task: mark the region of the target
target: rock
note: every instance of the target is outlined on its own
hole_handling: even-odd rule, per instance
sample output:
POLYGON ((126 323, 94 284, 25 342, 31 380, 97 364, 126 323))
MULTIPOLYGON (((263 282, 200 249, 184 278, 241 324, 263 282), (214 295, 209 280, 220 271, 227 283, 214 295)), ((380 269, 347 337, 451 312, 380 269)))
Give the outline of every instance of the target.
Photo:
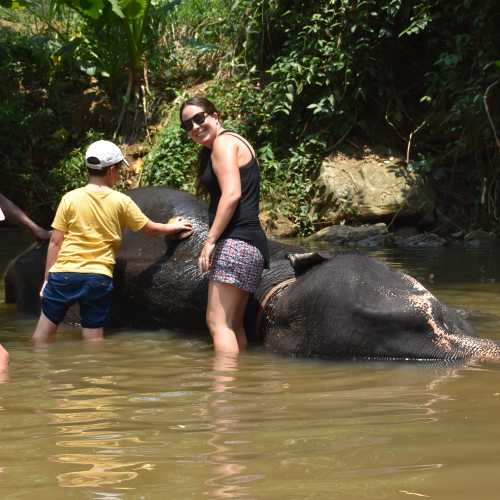
POLYGON ((375 235, 368 238, 357 241, 353 241, 348 243, 348 245, 360 248, 376 248, 380 247, 385 246, 386 242, 387 234, 378 234, 380 235, 375 235))
POLYGON ((401 227, 395 230, 394 230, 392 234, 396 237, 403 238, 408 238, 416 235, 420 233, 420 232, 416 227, 408 226, 404 226, 406 227, 401 227))
POLYGON ((479 230, 475 230, 471 231, 464 236, 464 240, 467 241, 477 240, 482 241, 491 241, 495 239, 496 237, 494 233, 488 232, 481 229, 477 229, 479 230))
POLYGON ((401 238, 395 237, 393 242, 394 246, 401 248, 430 248, 439 247, 443 246, 447 244, 447 240, 433 233, 422 233, 406 238, 401 238))
POLYGON ((463 230, 459 230, 459 231, 452 233, 451 236, 452 238, 457 239, 461 238, 465 235, 465 231, 463 230))
POLYGON ((307 239, 313 241, 327 241, 334 244, 342 245, 351 242, 355 242, 364 240, 378 236, 387 234, 387 227, 385 223, 378 223, 378 224, 359 226, 359 227, 344 225, 336 225, 330 226, 319 231, 308 237, 307 239))
POLYGON ((316 184, 316 196, 314 202, 314 210, 321 221, 335 224, 342 220, 353 219, 363 221, 386 221, 394 217, 426 217, 432 212, 434 204, 432 195, 419 178, 408 170, 403 161, 392 157, 385 158, 371 154, 367 154, 361 158, 349 157, 341 153, 324 160, 316 184))
POLYGON ((464 243, 467 247, 478 248, 481 246, 481 241, 476 239, 470 239, 472 240, 468 240, 464 241, 464 243))
POLYGON ((267 210, 265 210, 260 213, 260 220, 263 228, 268 235, 279 238, 293 237, 297 235, 298 230, 294 223, 282 214, 278 213, 277 214, 267 210))

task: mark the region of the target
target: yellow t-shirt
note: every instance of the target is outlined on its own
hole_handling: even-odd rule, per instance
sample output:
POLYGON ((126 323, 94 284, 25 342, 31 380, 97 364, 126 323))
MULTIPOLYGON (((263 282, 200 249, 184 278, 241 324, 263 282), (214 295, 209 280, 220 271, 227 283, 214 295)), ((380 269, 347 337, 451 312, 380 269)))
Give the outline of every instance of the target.
POLYGON ((65 236, 55 263, 51 268, 50 272, 75 272, 103 274, 112 277, 115 260, 115 255, 120 246, 122 238, 122 228, 127 227, 133 231, 141 230, 149 220, 132 199, 126 195, 110 188, 95 190, 88 186, 73 190, 64 195, 59 205, 52 225, 54 229, 64 232, 65 236))

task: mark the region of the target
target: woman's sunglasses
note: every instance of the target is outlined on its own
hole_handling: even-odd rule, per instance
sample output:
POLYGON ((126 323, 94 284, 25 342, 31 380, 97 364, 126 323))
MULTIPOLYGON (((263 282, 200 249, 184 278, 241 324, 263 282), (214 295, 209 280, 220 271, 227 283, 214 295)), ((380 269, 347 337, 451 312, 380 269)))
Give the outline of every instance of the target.
POLYGON ((206 116, 210 113, 205 112, 201 112, 197 113, 194 115, 189 119, 181 122, 181 126, 184 130, 189 131, 192 129, 194 124, 195 124, 199 126, 203 124, 205 120, 206 116))

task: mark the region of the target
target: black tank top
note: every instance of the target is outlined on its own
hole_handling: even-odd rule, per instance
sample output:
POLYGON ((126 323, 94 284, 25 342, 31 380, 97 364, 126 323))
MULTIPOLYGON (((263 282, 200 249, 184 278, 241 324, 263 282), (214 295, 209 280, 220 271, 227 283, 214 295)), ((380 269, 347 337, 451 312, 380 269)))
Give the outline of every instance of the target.
MULTIPOLYGON (((232 238, 244 240, 255 246, 261 253, 264 259, 265 267, 269 268, 269 255, 267 239, 259 220, 260 182, 260 171, 257 160, 248 144, 240 137, 230 131, 223 131, 220 135, 228 133, 238 139, 246 145, 252 156, 250 161, 239 168, 241 184, 241 198, 229 223, 219 239, 232 238)), ((219 184, 212 165, 211 156, 207 154, 207 160, 199 181, 207 188, 210 197, 209 210, 209 225, 212 226, 221 195, 219 184)))

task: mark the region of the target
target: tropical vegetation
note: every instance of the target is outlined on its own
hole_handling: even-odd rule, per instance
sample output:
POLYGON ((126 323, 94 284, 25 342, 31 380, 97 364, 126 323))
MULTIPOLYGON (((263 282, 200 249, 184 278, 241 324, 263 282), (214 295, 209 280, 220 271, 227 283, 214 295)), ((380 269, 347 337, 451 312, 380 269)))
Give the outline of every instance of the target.
POLYGON ((0 0, 0 156, 3 167, 2 191, 40 218, 47 217, 62 192, 78 183, 83 176, 81 150, 96 137, 113 137, 120 143, 144 145, 144 168, 139 178, 142 184, 168 184, 192 191, 196 149, 178 127, 178 105, 186 95, 203 92, 216 101, 228 125, 245 134, 257 148, 263 172, 264 199, 271 210, 285 214, 306 234, 317 224, 310 210, 315 178, 322 158, 340 149, 382 145, 401 154, 408 169, 426 177, 438 193, 442 212, 462 225, 499 231, 500 89, 500 32, 497 27, 500 5, 494 0, 219 0, 0 0))

